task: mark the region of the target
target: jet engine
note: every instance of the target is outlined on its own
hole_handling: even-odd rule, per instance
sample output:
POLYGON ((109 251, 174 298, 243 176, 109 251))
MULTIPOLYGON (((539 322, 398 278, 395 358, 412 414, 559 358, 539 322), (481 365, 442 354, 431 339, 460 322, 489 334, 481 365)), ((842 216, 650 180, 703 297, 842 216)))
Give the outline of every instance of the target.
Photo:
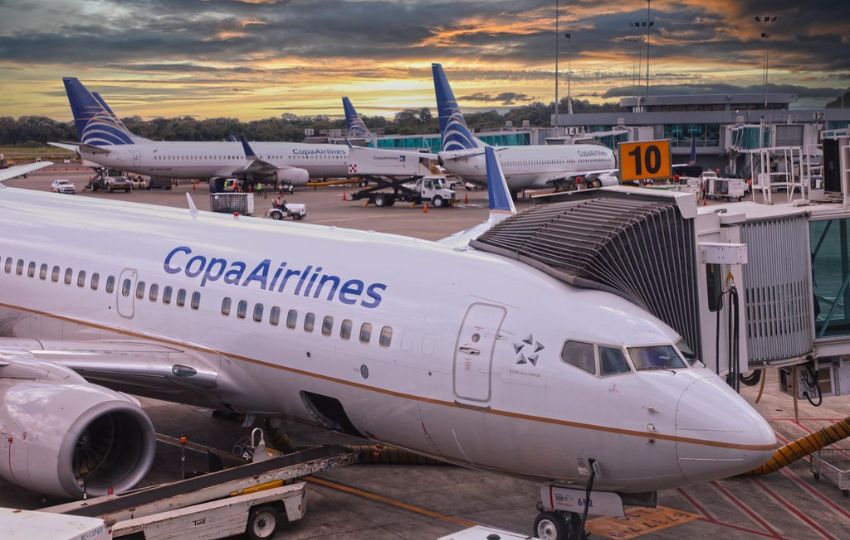
POLYGON ((81 498, 84 492, 91 496, 105 495, 111 489, 118 493, 131 489, 146 475, 154 460, 156 443, 154 426, 135 398, 87 382, 71 370, 43 362, 25 360, 10 364, 0 361, 0 477, 33 491, 62 497, 81 498))
POLYGON ((283 168, 278 168, 276 172, 277 179, 279 182, 283 182, 291 184, 294 186, 301 186, 306 185, 309 179, 309 172, 305 169, 293 167, 287 167, 283 168))

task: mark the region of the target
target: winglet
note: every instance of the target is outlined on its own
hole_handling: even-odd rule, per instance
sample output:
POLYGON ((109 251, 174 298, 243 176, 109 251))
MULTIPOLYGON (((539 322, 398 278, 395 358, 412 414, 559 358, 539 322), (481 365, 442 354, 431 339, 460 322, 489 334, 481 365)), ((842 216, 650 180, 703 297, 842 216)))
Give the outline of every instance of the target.
POLYGON ((190 193, 186 193, 187 200, 191 215, 192 215, 193 219, 197 219, 198 211, 198 209, 193 200, 190 193))
POLYGON ((257 159, 257 156, 247 141, 244 136, 240 136, 240 141, 243 147, 243 150, 247 159, 257 159))
POLYGON ((516 214, 516 209, 512 199, 502 170, 493 148, 489 146, 485 148, 485 157, 490 215, 490 221, 496 219, 500 220, 510 215, 516 214))
POLYGON ((24 165, 19 165, 0 170, 0 188, 4 188, 2 182, 21 176, 26 175, 30 173, 53 165, 53 162, 49 161, 44 161, 40 162, 37 162, 24 165))

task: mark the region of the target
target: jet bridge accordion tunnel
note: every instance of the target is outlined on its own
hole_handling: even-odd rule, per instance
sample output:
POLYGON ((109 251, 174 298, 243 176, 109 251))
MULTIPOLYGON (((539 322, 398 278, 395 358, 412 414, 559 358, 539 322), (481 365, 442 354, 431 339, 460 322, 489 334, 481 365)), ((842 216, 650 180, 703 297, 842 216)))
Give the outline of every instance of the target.
POLYGON ((623 187, 614 187, 537 197, 533 208, 502 221, 471 243, 474 248, 519 260, 571 285, 609 291, 639 305, 674 329, 703 363, 720 374, 728 374, 730 383, 737 387, 737 375, 758 367, 802 363, 814 353, 814 338, 808 216, 801 210, 785 211, 773 206, 766 213, 750 203, 698 208, 692 194, 623 187))

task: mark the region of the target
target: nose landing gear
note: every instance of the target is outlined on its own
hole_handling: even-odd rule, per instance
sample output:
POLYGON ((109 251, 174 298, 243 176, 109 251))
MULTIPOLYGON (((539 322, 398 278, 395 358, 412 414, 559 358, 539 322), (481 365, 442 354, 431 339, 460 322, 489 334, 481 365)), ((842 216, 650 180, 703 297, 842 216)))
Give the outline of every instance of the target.
MULTIPOLYGON (((532 534, 541 540, 585 540, 588 538, 582 527, 582 519, 580 515, 572 512, 556 511, 541 511, 538 515, 535 520, 532 534)), ((542 510, 542 505, 537 508, 542 510)))

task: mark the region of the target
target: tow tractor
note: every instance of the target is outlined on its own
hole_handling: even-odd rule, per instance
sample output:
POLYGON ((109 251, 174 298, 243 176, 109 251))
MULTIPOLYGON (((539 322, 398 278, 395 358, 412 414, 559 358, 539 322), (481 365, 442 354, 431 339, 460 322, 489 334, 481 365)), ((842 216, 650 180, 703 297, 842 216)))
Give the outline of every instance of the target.
POLYGON ((352 200, 367 199, 369 203, 379 207, 388 207, 394 205, 396 201, 409 202, 415 204, 427 203, 436 208, 449 207, 457 202, 455 191, 445 187, 445 180, 441 177, 430 177, 425 177, 401 179, 389 179, 381 177, 372 177, 368 179, 377 184, 357 192, 351 195, 352 200))
POLYGON ((217 539, 244 533, 252 540, 272 538, 283 524, 301 519, 306 511, 305 483, 293 481, 328 469, 357 462, 357 453, 338 446, 321 446, 307 449, 171 483, 44 508, 43 512, 102 519, 114 538, 126 537, 152 539, 190 538, 197 539, 217 539))
POLYGON ((285 218, 291 218, 296 221, 303 219, 306 215, 306 205, 304 204, 288 203, 284 201, 280 206, 274 206, 266 212, 266 217, 276 220, 281 220, 285 218))

